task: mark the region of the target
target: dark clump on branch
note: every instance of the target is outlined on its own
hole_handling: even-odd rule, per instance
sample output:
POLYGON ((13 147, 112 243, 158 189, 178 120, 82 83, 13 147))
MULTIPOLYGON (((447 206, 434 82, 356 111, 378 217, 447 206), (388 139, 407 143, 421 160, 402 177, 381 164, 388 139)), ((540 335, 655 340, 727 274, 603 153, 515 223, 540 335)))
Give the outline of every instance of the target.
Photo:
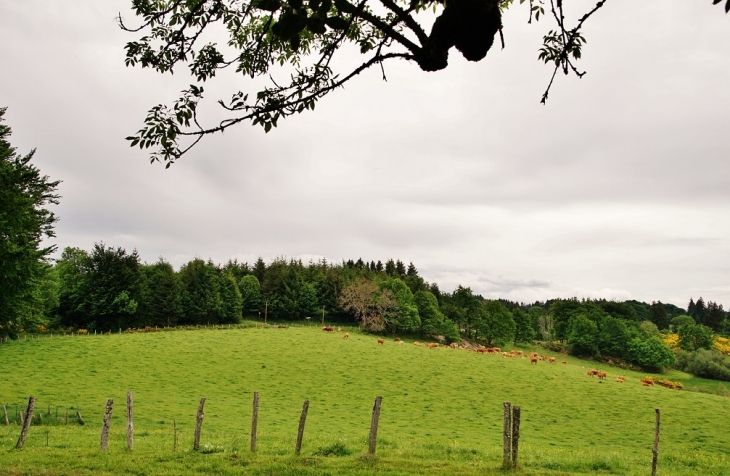
POLYGON ((446 3, 443 12, 435 21, 427 41, 423 46, 422 53, 417 59, 419 66, 426 71, 436 71, 446 68, 448 61, 448 50, 454 45, 468 61, 479 61, 484 58, 493 44, 495 35, 502 26, 499 6, 497 0, 451 0, 446 3))

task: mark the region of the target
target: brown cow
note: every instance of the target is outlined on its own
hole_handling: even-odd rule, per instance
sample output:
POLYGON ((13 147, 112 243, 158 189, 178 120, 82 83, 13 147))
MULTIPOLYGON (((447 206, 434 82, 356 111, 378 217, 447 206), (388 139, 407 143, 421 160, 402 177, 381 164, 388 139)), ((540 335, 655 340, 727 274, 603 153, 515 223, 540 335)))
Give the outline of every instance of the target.
POLYGON ((401 340, 400 338, 396 337, 395 339, 394 337, 394 342, 400 342, 401 340))
POLYGON ((554 357, 550 357, 548 361, 550 362, 548 363, 556 363, 556 358, 554 357))
POLYGON ((599 371, 597 374, 598 378, 602 380, 605 380, 607 376, 607 373, 602 371, 599 371))
POLYGON ((345 333, 343 336, 343 339, 348 339, 349 337, 349 333, 345 333))
POLYGON ((592 369, 587 372, 587 375, 591 377, 596 376, 598 375, 599 371, 595 369, 592 369))
POLYGON ((567 364, 567 361, 563 361, 560 363, 564 364, 567 364))
POLYGON ((384 345, 384 339, 377 339, 377 343, 381 345, 384 345))
POLYGON ((537 357, 530 357, 530 360, 531 364, 535 364, 536 365, 538 361, 537 357))

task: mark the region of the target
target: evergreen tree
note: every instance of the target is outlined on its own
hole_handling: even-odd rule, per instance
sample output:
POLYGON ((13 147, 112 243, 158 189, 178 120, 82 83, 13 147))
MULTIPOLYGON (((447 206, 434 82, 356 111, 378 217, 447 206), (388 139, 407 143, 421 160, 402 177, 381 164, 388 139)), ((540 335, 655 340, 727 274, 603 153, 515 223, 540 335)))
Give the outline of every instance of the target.
POLYGON ((695 303, 694 311, 691 315, 695 320, 699 324, 705 324, 706 319, 707 315, 707 308, 704 301, 701 296, 695 303))
POLYGON ((229 273, 221 273, 219 277, 220 302, 219 309, 219 318, 218 322, 226 324, 233 323, 237 323, 241 321, 242 311, 242 297, 237 285, 235 277, 229 273))
POLYGON ((181 292, 180 281, 171 264, 160 258, 158 262, 153 265, 145 267, 145 275, 144 310, 148 326, 175 326, 182 315, 181 292))
POLYGON ((263 283, 264 281, 266 269, 267 268, 263 259, 259 257, 254 265, 252 270, 252 274, 256 277, 259 283, 263 283))
POLYGON ((661 301, 656 302, 652 302, 650 310, 650 321, 654 323, 660 331, 669 327, 670 320, 664 305, 661 301))
POLYGON ((722 306, 709 300, 707 307, 707 311, 706 315, 705 324, 706 325, 715 331, 718 331, 722 322, 725 318, 725 314, 722 306))
POLYGON ((8 337, 15 338, 21 324, 19 320, 23 313, 27 314, 37 280, 43 279, 46 269, 44 263, 48 256, 55 250, 55 246, 40 246, 43 239, 55 236, 53 227, 57 219, 46 207, 51 204, 58 204, 59 197, 56 193, 59 181, 50 181, 47 176, 41 176, 40 171, 31 163, 35 150, 22 157, 8 142, 12 130, 3 124, 6 108, 0 108, 0 338, 8 337))
POLYGON ((413 262, 410 262, 407 269, 406 275, 409 276, 418 276, 418 272, 413 262))
POLYGON ((182 288, 181 301, 183 312, 181 323, 205 325, 218 323, 220 303, 220 297, 218 273, 216 268, 200 259, 196 258, 182 266, 179 273, 182 288))
POLYGON ((406 269, 404 264, 401 260, 397 260, 395 264, 395 271, 398 277, 402 278, 405 277, 406 273, 406 269))
POLYGON ((693 300, 693 298, 691 298, 687 308, 687 315, 694 317, 695 308, 695 304, 693 300))
POLYGON ((389 259, 385 264, 385 273, 390 276, 393 277, 397 276, 396 267, 395 262, 391 259, 389 259))
POLYGON ((86 251, 79 248, 67 247, 62 252, 61 259, 57 261, 56 265, 59 281, 59 289, 58 324, 71 327, 82 327, 82 323, 86 321, 81 310, 81 305, 83 298, 83 291, 82 287, 84 278, 88 268, 89 255, 86 251))
POLYGON ((130 327, 137 327, 137 308, 142 298, 141 279, 142 278, 139 257, 136 250, 129 254, 121 247, 114 248, 106 246, 102 243, 96 243, 90 253, 79 291, 81 299, 78 307, 81 312, 81 321, 79 325, 90 330, 97 329, 104 331, 130 327))
POLYGON ((375 266, 375 268, 378 273, 382 273, 384 271, 384 267, 382 262, 379 260, 378 260, 375 266))

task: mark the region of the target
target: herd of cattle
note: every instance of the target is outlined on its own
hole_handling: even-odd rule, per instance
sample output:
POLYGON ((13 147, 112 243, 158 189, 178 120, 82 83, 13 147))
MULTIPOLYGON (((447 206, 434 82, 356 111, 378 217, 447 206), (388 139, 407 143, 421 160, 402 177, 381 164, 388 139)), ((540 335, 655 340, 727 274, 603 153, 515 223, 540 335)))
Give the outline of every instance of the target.
MULTIPOLYGON (((419 347, 423 346, 432 349, 441 347, 455 349, 466 349, 481 354, 501 354, 503 358, 517 358, 530 359, 530 363, 535 365, 540 361, 545 361, 549 363, 557 363, 557 358, 540 355, 536 352, 525 353, 519 350, 514 350, 507 352, 503 351, 498 347, 472 346, 465 342, 460 346, 455 343, 448 344, 430 343, 421 343, 417 341, 413 344, 419 347)), ((681 390, 683 387, 681 383, 664 380, 657 380, 651 377, 646 377, 641 380, 643 386, 653 386, 655 383, 668 388, 681 390)), ((587 372, 588 377, 597 377, 601 381, 607 379, 607 373, 596 369, 592 369, 587 372)), ((616 383, 624 383, 626 379, 624 376, 616 376, 616 383)), ((334 332, 335 328, 327 326, 321 329, 326 332, 334 332)), ((396 337, 393 341, 399 345, 405 344, 400 338, 396 337)), ((385 345, 385 339, 377 338, 377 345, 385 345)), ((343 333, 343 339, 349 339, 349 332, 343 333)), ((561 364, 567 364, 567 361, 563 360, 561 364)), ((338 327, 336 331, 341 332, 341 328, 338 327)))

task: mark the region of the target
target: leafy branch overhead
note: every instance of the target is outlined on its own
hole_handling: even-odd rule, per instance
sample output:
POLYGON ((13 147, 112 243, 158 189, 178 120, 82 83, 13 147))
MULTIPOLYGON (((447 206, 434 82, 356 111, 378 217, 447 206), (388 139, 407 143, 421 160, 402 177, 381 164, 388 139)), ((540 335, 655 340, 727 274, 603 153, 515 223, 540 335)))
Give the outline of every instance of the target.
POLYGON ((519 2, 529 9, 529 23, 548 17, 556 24, 545 36, 538 59, 554 66, 553 75, 542 98, 544 103, 558 71, 583 76, 574 64, 581 56, 585 39, 581 31, 585 22, 605 4, 606 0, 599 0, 572 25, 568 25, 562 0, 395 0, 132 0, 132 9, 142 23, 132 28, 119 16, 121 29, 143 35, 126 45, 126 65, 152 68, 161 73, 172 73, 176 67, 186 66, 196 81, 170 106, 160 104, 149 110, 143 127, 127 140, 143 149, 152 148, 151 161, 162 161, 168 167, 207 135, 223 131, 246 120, 261 125, 267 133, 282 118, 314 108, 318 100, 370 67, 378 66, 386 80, 384 62, 396 59, 415 63, 424 71, 438 71, 447 68, 449 53, 453 47, 468 61, 481 61, 493 46, 498 33, 503 47, 502 13, 519 2), (203 126, 199 121, 198 106, 204 95, 203 83, 212 79, 223 69, 230 69, 243 77, 268 81, 254 93, 240 91, 219 102, 227 117, 216 124, 203 126), (337 51, 349 50, 348 45, 356 47, 363 59, 356 66, 340 71, 332 64, 337 51), (288 75, 288 82, 274 80, 275 73, 288 75), (224 45, 209 41, 210 37, 227 39, 224 45))

